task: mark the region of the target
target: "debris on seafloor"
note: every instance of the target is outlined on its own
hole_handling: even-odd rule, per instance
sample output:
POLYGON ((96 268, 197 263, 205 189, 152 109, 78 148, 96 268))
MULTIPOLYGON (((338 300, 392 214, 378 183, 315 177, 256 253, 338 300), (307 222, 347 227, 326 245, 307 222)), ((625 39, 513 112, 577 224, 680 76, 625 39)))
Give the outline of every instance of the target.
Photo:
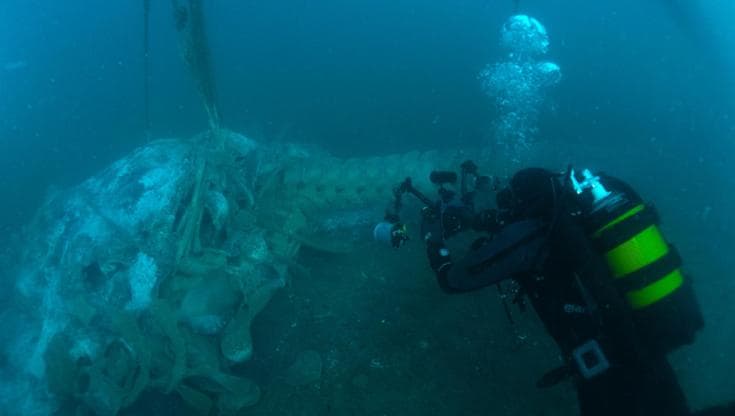
MULTIPOLYGON (((192 410, 203 415, 216 408, 220 414, 230 414, 257 403, 261 389, 236 365, 249 360, 254 349, 250 325, 278 289, 285 285, 289 269, 299 270, 296 254, 303 245, 328 252, 349 251, 358 227, 366 227, 364 207, 381 206, 390 198, 392 186, 407 174, 414 175, 420 185, 431 169, 456 165, 461 154, 411 153, 404 155, 342 160, 326 155, 291 153, 281 145, 263 146, 241 135, 220 129, 187 140, 171 139, 152 141, 76 187, 52 194, 26 229, 15 275, 15 300, 2 312, 9 342, 2 351, 9 369, 0 375, 14 390, 28 393, 9 398, 17 409, 38 409, 29 414, 51 414, 57 402, 73 403, 79 412, 113 415, 135 403, 144 391, 178 394, 192 410), (353 174, 361 165, 370 175, 353 174)), ((319 352, 306 351, 297 358, 286 378, 290 385, 304 385, 320 380, 323 365, 319 352)))

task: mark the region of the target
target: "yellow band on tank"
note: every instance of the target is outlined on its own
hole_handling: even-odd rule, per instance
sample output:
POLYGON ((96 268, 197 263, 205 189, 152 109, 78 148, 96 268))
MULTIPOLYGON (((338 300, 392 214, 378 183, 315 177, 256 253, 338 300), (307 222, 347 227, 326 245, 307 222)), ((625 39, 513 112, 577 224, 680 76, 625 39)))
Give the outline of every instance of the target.
POLYGON ((607 230, 613 227, 628 218, 640 212, 645 208, 645 204, 639 204, 629 210, 623 214, 622 214, 599 229, 593 234, 593 238, 598 238, 607 230))
POLYGON ((607 252, 605 256, 608 264, 614 277, 618 278, 623 277, 644 267, 654 262, 668 253, 669 249, 668 244, 666 243, 656 225, 651 225, 632 237, 628 240, 607 252))
POLYGON ((651 284, 641 289, 628 292, 626 296, 629 303, 634 310, 643 308, 657 302, 662 299, 668 296, 682 285, 684 280, 683 276, 680 270, 676 269, 662 278, 651 284))

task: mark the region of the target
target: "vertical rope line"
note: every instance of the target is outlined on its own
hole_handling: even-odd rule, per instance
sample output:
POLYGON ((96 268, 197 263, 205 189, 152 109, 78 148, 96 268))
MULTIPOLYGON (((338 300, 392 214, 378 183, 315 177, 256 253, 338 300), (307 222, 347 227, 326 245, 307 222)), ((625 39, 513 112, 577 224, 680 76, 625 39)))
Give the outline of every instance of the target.
POLYGON ((214 131, 219 130, 220 120, 216 99, 216 88, 212 67, 209 47, 205 27, 203 0, 172 0, 174 20, 179 37, 180 46, 183 58, 191 73, 204 102, 204 105, 208 115, 210 129, 214 131))
POLYGON ((149 37, 150 29, 150 0, 143 0, 144 26, 143 47, 144 53, 143 57, 144 63, 143 87, 144 99, 144 125, 145 135, 147 140, 151 139, 150 99, 150 41, 149 37))

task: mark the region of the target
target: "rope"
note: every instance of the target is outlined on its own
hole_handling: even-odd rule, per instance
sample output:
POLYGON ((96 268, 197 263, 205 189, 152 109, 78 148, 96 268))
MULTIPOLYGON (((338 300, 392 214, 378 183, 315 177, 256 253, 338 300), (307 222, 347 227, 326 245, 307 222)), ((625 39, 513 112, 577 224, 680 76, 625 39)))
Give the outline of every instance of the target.
POLYGON ((150 21, 149 17, 150 13, 150 0, 143 0, 144 26, 143 46, 144 54, 144 78, 143 82, 144 96, 144 127, 145 135, 147 140, 151 139, 150 101, 150 42, 149 38, 150 26, 150 21))

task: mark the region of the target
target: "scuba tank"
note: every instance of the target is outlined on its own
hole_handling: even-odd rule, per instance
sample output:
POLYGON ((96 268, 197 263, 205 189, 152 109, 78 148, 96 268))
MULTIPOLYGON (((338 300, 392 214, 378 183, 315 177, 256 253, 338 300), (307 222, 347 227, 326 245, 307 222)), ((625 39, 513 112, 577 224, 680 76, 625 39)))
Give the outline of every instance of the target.
POLYGON ((659 217, 653 206, 644 202, 630 186, 612 177, 594 175, 585 168, 580 181, 571 169, 569 178, 580 203, 583 226, 597 250, 605 259, 615 287, 631 308, 636 327, 641 336, 657 349, 666 352, 693 341, 695 332, 703 326, 703 319, 689 280, 681 270, 682 262, 677 250, 667 242, 659 228, 659 217))

